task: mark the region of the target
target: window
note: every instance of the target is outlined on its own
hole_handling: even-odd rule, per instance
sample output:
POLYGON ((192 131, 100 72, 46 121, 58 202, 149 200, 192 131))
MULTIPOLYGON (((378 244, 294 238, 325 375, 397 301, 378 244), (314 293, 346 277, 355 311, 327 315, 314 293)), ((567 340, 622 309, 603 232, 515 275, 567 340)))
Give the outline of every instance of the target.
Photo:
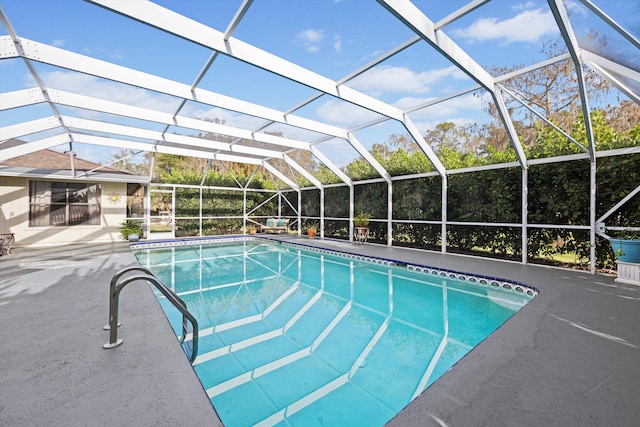
POLYGON ((100 225, 100 206, 101 188, 100 184, 34 181, 30 181, 30 203, 29 226, 56 226, 87 225, 100 225))

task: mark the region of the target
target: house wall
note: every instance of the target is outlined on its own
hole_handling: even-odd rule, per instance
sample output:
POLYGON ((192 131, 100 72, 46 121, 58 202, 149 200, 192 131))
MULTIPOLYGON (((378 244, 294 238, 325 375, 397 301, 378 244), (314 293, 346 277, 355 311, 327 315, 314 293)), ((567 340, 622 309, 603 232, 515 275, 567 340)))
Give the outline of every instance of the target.
POLYGON ((8 177, 0 176, 0 233, 15 232, 16 243, 13 247, 28 246, 50 246, 77 243, 108 242, 123 241, 118 228, 126 217, 126 199, 127 187, 126 183, 99 182, 102 186, 101 199, 101 216, 100 225, 77 225, 71 226, 29 227, 29 184, 30 178, 8 177), (119 196, 117 201, 113 201, 111 195, 115 193, 119 196))

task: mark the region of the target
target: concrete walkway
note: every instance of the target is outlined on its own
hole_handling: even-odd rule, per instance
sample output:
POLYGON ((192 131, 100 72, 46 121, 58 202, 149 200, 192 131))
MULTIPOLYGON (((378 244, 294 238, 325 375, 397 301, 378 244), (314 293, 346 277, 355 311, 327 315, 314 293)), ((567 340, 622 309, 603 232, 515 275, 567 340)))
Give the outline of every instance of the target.
POLYGON ((106 350, 101 346, 109 340, 108 332, 101 329, 108 321, 108 296, 110 278, 119 270, 137 263, 126 242, 110 245, 82 245, 36 250, 17 247, 14 255, 0 257, 0 425, 4 427, 23 426, 213 426, 221 424, 149 286, 143 282, 132 282, 121 292, 119 337, 125 342, 117 348, 106 350))
MULTIPOLYGON (((107 321, 109 279, 116 271, 137 263, 126 242, 110 245, 81 245, 42 250, 17 247, 14 255, 0 259, 0 425, 5 426, 171 426, 175 425, 212 426, 221 424, 149 287, 141 282, 131 284, 121 293, 119 337, 124 339, 124 344, 112 350, 101 349, 109 334, 101 329, 107 321)), ((491 260, 372 245, 353 245, 343 242, 289 238, 297 242, 525 282, 538 288, 542 293, 472 351, 388 424, 392 426, 635 426, 640 418, 637 396, 640 392, 640 287, 615 283, 613 277, 491 260)))

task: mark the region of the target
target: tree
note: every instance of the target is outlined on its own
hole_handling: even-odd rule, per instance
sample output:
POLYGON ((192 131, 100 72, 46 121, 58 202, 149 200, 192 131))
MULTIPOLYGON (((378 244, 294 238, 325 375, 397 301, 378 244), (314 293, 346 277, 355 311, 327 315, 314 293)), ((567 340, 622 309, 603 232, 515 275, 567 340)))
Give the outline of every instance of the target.
POLYGON ((113 167, 118 167, 122 170, 138 175, 148 175, 150 165, 151 153, 147 152, 143 155, 142 161, 138 162, 133 161, 142 152, 121 148, 117 152, 111 155, 108 159, 108 163, 113 163, 113 167))
MULTIPOLYGON (((504 82, 505 87, 515 93, 518 97, 545 117, 551 120, 566 132, 570 132, 577 117, 582 113, 580 95, 576 81, 576 74, 574 66, 571 60, 567 59, 516 76, 504 82)), ((527 109, 519 102, 507 96, 505 100, 512 118, 521 124, 518 132, 521 142, 525 147, 529 147, 536 143, 536 131, 533 126, 538 120, 534 113, 527 109)), ((587 91, 592 102, 597 102, 603 99, 610 91, 610 84, 591 69, 583 68, 583 74, 587 91)), ((566 52, 565 44, 558 40, 548 40, 542 44, 541 52, 549 59, 566 52)), ((607 42, 605 37, 598 37, 598 33, 590 32, 582 42, 596 44, 605 49, 607 42)), ((526 67, 522 64, 514 67, 490 67, 489 72, 493 75, 504 75, 526 67)), ((495 106, 492 102, 487 107, 487 112, 493 116, 496 127, 502 128, 495 106)))

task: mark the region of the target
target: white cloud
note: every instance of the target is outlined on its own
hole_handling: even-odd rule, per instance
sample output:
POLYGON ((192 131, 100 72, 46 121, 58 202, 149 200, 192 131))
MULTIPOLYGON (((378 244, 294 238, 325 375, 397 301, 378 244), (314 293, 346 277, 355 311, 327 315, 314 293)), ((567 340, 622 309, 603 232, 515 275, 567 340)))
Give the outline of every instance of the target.
POLYGON ((337 126, 350 127, 373 120, 378 117, 378 114, 352 104, 347 102, 342 102, 332 99, 319 106, 316 111, 317 114, 321 119, 337 126))
POLYGON ((324 32, 325 31, 321 30, 308 29, 303 31, 298 34, 298 38, 302 40, 307 42, 316 43, 320 41, 324 38, 324 32))
POLYGON ((521 10, 532 9, 536 7, 536 5, 535 1, 530 0, 525 3, 521 3, 513 5, 511 8, 513 10, 521 10))
POLYGON ((66 41, 65 39, 56 39, 52 41, 52 45, 56 47, 63 47, 66 41))
POLYGON ((423 103, 436 99, 436 98, 432 97, 424 98, 412 97, 403 97, 396 101, 393 105, 399 108, 403 111, 423 103))
POLYGON ((320 42, 325 38, 324 30, 307 29, 297 34, 297 38, 305 48, 309 52, 313 53, 319 51, 321 48, 320 42))
MULTIPOLYGON (((484 107, 490 100, 491 96, 486 93, 479 97, 472 94, 457 97, 452 99, 421 110, 418 110, 409 114, 410 118, 415 121, 440 119, 445 119, 448 121, 453 121, 452 117, 456 117, 462 114, 469 115, 475 112, 482 112, 484 107)), ((400 108, 405 109, 433 99, 434 98, 420 98, 406 97, 397 101, 394 105, 400 108)), ((438 123, 442 121, 438 120, 438 123)))
POLYGON ((316 145, 316 148, 338 167, 343 167, 347 165, 352 161, 356 159, 359 155, 354 148, 344 140, 335 138, 316 145))
POLYGON ((342 48, 342 40, 340 36, 339 35, 335 35, 334 38, 334 42, 333 46, 335 51, 337 52, 341 52, 342 48))
POLYGON ((353 88, 367 93, 373 96, 378 96, 384 92, 411 93, 425 93, 430 91, 432 85, 446 78, 463 79, 467 76, 455 66, 451 66, 446 68, 436 69, 418 73, 406 67, 383 66, 374 68, 351 81, 347 84, 353 88))
POLYGON ((533 10, 527 10, 511 18, 503 20, 499 20, 495 17, 476 20, 473 24, 465 29, 454 30, 452 34, 466 39, 470 42, 478 41, 497 40, 501 40, 505 43, 520 42, 535 42, 546 36, 558 34, 558 30, 555 21, 551 12, 543 12, 541 8, 533 10))
POLYGON ((587 9, 581 4, 576 1, 569 0, 565 0, 564 3, 570 15, 579 15, 582 17, 586 17, 587 15, 587 9))

